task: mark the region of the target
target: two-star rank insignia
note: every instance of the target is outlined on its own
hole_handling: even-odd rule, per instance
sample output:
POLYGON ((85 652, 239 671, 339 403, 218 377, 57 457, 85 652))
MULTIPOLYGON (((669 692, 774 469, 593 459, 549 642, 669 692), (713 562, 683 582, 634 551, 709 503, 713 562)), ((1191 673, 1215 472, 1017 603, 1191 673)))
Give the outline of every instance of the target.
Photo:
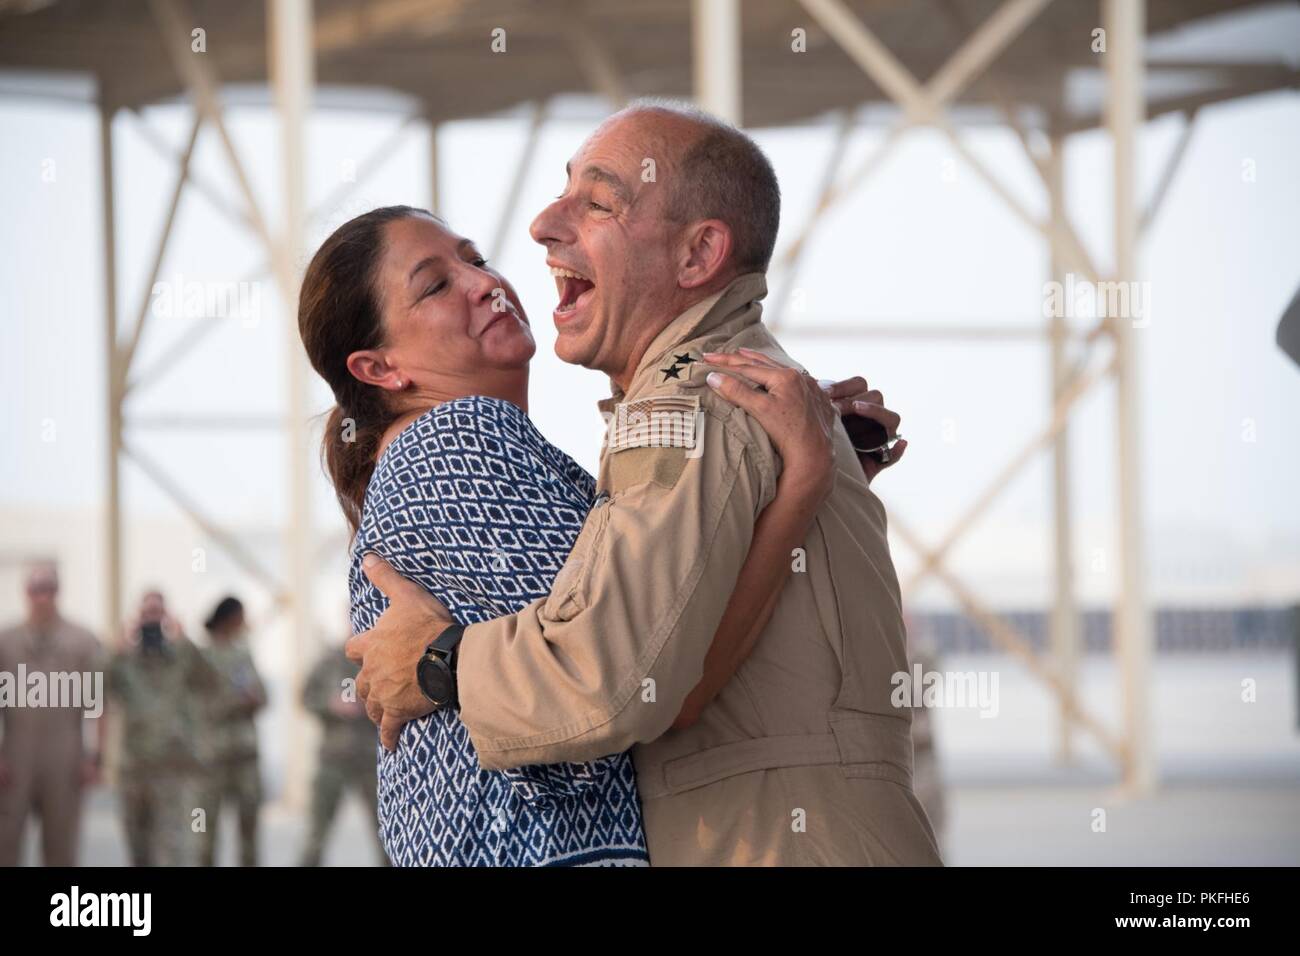
POLYGON ((684 368, 697 361, 697 360, 688 353, 674 356, 674 361, 672 365, 667 368, 660 369, 664 376, 663 381, 665 382, 671 379, 680 380, 680 373, 684 368))

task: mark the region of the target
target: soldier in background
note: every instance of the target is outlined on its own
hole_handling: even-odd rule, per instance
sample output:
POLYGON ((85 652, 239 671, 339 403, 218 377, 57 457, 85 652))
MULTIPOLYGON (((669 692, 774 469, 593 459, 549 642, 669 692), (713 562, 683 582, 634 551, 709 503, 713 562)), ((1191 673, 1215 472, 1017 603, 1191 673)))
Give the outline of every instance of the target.
POLYGON ((249 649, 243 604, 235 597, 225 597, 219 602, 205 623, 211 642, 205 654, 219 676, 216 687, 205 697, 204 724, 211 761, 204 783, 201 806, 206 810, 207 824, 201 843, 200 865, 214 866, 223 801, 232 800, 238 810, 240 866, 257 866, 258 813, 262 799, 255 715, 267 704, 267 695, 249 649))
POLYGON ((356 694, 355 681, 359 667, 349 662, 341 645, 327 652, 314 667, 304 687, 303 706, 322 721, 322 733, 312 794, 311 820, 308 839, 301 861, 301 866, 320 866, 323 848, 345 788, 354 788, 365 800, 369 813, 370 830, 376 841, 381 865, 388 862, 379 839, 377 817, 377 734, 356 694))
MULTIPOLYGON (((84 714, 102 715, 103 699, 87 699, 101 692, 103 661, 99 642, 88 630, 61 617, 57 604, 59 581, 55 565, 44 562, 29 569, 25 586, 28 614, 24 621, 0 633, 0 670, 13 676, 15 683, 21 665, 29 675, 37 671, 46 675, 47 687, 55 687, 49 676, 57 673, 91 675, 79 683, 83 706, 53 706, 67 701, 46 700, 46 707, 0 706, 0 866, 18 865, 24 828, 29 814, 41 817, 42 862, 48 866, 76 866, 83 789, 99 782, 105 721, 95 720, 93 742, 89 751, 83 742, 84 714)), ((27 689, 15 686, 19 694, 27 689)))
POLYGON ((143 596, 138 617, 125 628, 108 668, 107 691, 120 705, 115 711, 124 723, 119 790, 132 865, 194 865, 200 842, 194 831, 200 775, 206 763, 200 733, 200 708, 203 696, 215 688, 218 676, 200 649, 188 640, 178 622, 168 614, 162 593, 150 590, 143 596))

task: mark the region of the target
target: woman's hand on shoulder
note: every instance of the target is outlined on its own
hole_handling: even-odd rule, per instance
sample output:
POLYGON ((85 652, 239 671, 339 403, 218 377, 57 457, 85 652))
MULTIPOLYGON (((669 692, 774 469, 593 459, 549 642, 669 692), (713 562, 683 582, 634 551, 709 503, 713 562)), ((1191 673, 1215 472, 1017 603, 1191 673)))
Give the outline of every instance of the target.
MULTIPOLYGON (((879 423, 891 441, 897 438, 902 417, 885 405, 883 395, 860 376, 836 382, 818 382, 809 374, 787 366, 759 352, 743 348, 736 353, 704 353, 706 362, 723 370, 709 384, 725 398, 755 417, 766 431, 782 457, 785 470, 795 480, 826 495, 833 482, 833 433, 837 420, 843 415, 857 415, 879 423)), ((869 484, 879 472, 899 461, 908 446, 906 440, 896 439, 883 463, 864 453, 857 458, 869 484)))
POLYGON ((785 365, 759 352, 742 348, 736 353, 704 353, 704 361, 718 369, 707 376, 707 383, 724 398, 755 418, 767 433, 783 461, 782 484, 792 483, 803 493, 820 503, 830 492, 834 475, 834 454, 833 437, 838 415, 830 397, 808 373, 785 365))

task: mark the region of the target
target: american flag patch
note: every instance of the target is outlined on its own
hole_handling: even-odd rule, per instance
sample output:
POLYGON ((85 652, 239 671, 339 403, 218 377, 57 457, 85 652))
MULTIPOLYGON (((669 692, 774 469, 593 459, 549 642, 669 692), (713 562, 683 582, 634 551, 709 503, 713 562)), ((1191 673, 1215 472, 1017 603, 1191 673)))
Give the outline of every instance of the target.
POLYGON ((700 401, 698 396, 658 396, 616 405, 608 430, 608 451, 615 452, 631 448, 652 447, 693 449, 696 444, 700 401))

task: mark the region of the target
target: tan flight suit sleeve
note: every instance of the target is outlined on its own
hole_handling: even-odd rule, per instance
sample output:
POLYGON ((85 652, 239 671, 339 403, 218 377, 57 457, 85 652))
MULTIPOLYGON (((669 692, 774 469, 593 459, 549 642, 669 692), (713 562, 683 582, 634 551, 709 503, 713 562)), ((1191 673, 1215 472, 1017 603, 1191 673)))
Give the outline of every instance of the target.
POLYGON ((592 510, 548 598, 536 601, 517 614, 466 628, 456 664, 462 716, 484 769, 504 769, 528 764, 589 761, 659 737, 669 729, 686 697, 702 676, 704 660, 749 549, 756 516, 775 495, 775 460, 765 434, 743 413, 710 394, 702 397, 705 423, 696 448, 635 448, 606 452, 600 488, 612 496, 592 510))

